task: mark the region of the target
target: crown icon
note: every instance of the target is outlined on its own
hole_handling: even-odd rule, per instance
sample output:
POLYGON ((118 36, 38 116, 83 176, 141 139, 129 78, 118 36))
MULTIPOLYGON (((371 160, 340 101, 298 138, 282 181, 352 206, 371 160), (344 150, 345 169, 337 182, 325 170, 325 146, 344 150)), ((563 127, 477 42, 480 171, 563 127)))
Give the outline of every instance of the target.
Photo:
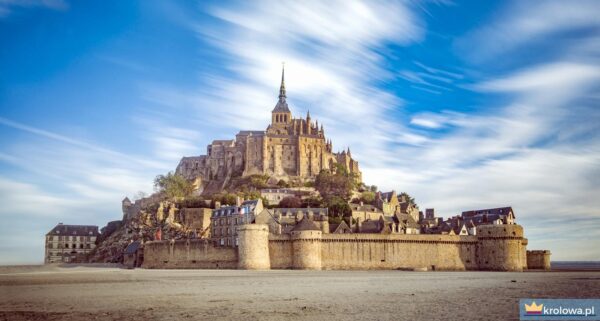
POLYGON ((525 305, 525 310, 526 314, 541 314, 543 308, 543 304, 537 305, 534 300, 530 305, 526 304, 525 305))

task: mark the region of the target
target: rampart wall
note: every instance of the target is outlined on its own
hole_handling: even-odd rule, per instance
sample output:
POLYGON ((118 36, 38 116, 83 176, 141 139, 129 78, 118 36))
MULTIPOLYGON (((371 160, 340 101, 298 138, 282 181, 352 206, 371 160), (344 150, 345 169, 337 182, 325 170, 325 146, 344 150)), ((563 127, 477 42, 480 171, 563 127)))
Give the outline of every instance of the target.
POLYGON ((437 235, 323 234, 319 231, 308 231, 298 232, 287 235, 268 235, 267 225, 255 224, 240 229, 240 248, 216 247, 204 240, 180 241, 162 241, 145 243, 144 267, 153 268, 231 268, 254 269, 394 269, 461 270, 482 270, 521 271, 527 267, 527 260, 533 260, 525 254, 527 241, 523 236, 523 228, 518 225, 491 225, 478 227, 477 236, 437 235))
POLYGON ((194 269, 218 269, 222 268, 229 269, 233 269, 237 268, 238 262, 238 256, 237 249, 228 247, 216 247, 206 240, 180 240, 176 241, 154 241, 145 243, 144 248, 144 261, 142 267, 154 269, 163 268, 194 269))

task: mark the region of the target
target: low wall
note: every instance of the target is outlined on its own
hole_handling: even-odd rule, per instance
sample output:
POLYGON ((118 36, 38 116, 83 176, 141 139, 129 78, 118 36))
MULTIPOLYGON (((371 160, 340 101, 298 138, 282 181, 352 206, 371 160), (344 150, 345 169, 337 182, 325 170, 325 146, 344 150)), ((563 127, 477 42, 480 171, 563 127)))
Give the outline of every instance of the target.
POLYGON ((226 247, 215 247, 207 240, 179 240, 177 241, 153 241, 145 243, 144 248, 144 261, 142 267, 151 269, 168 268, 191 269, 217 269, 221 268, 230 269, 237 269, 238 259, 237 249, 226 247))
POLYGON ((527 269, 535 269, 550 270, 551 268, 550 257, 551 253, 547 250, 535 250, 531 251, 527 251, 527 269))

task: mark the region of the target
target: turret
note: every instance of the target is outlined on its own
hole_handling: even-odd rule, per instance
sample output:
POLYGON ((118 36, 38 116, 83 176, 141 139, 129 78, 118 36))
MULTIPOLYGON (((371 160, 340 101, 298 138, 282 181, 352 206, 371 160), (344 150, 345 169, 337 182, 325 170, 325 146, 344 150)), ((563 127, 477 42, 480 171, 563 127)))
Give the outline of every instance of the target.
POLYGON ((304 269, 321 270, 321 250, 322 232, 308 217, 304 217, 294 228, 291 232, 292 246, 293 255, 292 260, 292 265, 294 269, 304 269))
POLYGON ((479 269, 484 270, 509 271, 522 271, 523 267, 528 265, 522 260, 525 256, 522 252, 526 250, 523 244, 526 240, 523 236, 523 230, 522 226, 515 224, 487 224, 478 226, 476 233, 478 240, 478 263, 479 269))
POLYGON ((238 268, 243 269, 257 270, 264 269, 270 269, 269 243, 268 239, 269 233, 268 225, 264 224, 246 224, 238 226, 238 238, 239 242, 238 247, 238 268))

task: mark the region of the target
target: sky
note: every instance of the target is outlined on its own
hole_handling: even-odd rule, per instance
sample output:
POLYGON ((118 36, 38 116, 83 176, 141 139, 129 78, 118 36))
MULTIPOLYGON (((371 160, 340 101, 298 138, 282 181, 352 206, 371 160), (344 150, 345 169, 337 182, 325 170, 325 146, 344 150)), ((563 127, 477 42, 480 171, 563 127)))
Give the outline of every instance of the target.
POLYGON ((295 117, 304 117, 308 110, 333 141, 334 151, 350 147, 367 184, 411 194, 421 208, 435 208, 437 216, 450 217, 466 210, 511 206, 529 241, 528 249, 551 249, 553 260, 600 260, 600 25, 598 1, 236 1, 130 1, 0 0, 0 239, 0 264, 34 264, 43 262, 45 234, 58 223, 103 225, 122 217, 120 201, 126 196, 133 198, 140 192, 153 193, 153 177, 174 170, 182 156, 204 155, 207 144, 216 139, 232 139, 239 130, 265 130, 277 100, 282 61, 285 65, 288 102, 295 117))

